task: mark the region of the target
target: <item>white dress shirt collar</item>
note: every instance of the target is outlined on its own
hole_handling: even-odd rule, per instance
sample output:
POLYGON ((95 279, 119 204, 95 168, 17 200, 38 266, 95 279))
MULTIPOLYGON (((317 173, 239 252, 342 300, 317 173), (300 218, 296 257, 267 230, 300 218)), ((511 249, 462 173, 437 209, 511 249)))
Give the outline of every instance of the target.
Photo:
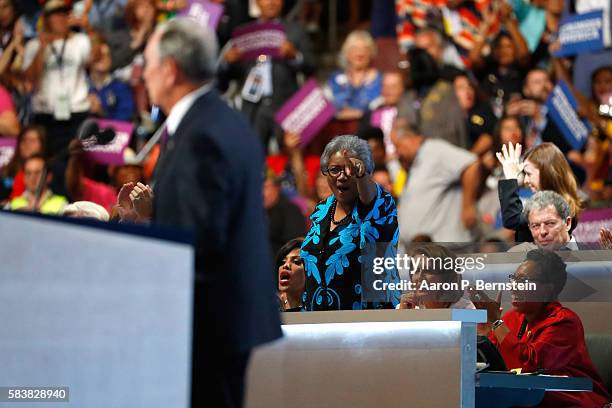
POLYGON ((571 250, 579 250, 578 244, 574 236, 571 236, 570 240, 568 242, 565 246, 567 248, 571 250))
POLYGON ((212 89, 212 81, 211 81, 181 98, 172 108, 166 120, 166 126, 169 136, 174 135, 186 113, 187 113, 195 101, 201 96, 205 94, 212 89))

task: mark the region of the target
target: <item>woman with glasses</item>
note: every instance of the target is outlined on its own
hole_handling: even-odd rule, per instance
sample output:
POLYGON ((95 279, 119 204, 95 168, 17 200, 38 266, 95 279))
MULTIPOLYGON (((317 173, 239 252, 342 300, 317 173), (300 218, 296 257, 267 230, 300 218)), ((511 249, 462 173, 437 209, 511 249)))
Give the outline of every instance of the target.
POLYGON ((399 234, 396 205, 391 195, 371 180, 374 165, 368 143, 355 136, 338 136, 327 145, 321 157, 321 170, 332 192, 331 196, 317 204, 311 218, 312 226, 304 240, 301 251, 306 277, 306 282, 303 300, 305 310, 326 310, 357 309, 377 307, 392 307, 399 302, 399 292, 374 289, 369 279, 393 282, 399 279, 395 267, 386 268, 381 274, 371 273, 374 257, 395 257, 399 234), (362 272, 368 283, 362 282, 362 272))
POLYGON ((401 298, 399 309, 476 309, 465 291, 461 289, 462 285, 462 271, 463 260, 458 260, 458 258, 452 251, 445 247, 434 243, 417 243, 410 246, 407 251, 407 255, 416 261, 418 266, 410 272, 410 277, 414 290, 404 293, 401 298))
POLYGON ((523 213, 523 206, 519 196, 519 178, 522 178, 522 183, 534 193, 539 191, 550 190, 559 194, 569 203, 572 222, 571 232, 576 227, 577 219, 582 209, 582 204, 578 194, 578 188, 577 183, 569 164, 563 154, 556 145, 549 143, 543 143, 528 151, 523 159, 521 155, 522 148, 521 144, 514 145, 510 142, 502 147, 502 152, 497 152, 497 157, 502 166, 505 180, 499 180, 498 189, 504 227, 515 231, 515 238, 516 242, 534 241, 529 229, 528 222, 523 213))
POLYGON ((566 265, 560 257, 553 252, 539 249, 528 252, 526 258, 510 277, 510 281, 519 284, 533 283, 535 287, 528 290, 512 290, 512 309, 501 317, 500 300, 492 300, 483 292, 474 292, 472 299, 477 308, 487 310, 488 324, 479 327, 479 334, 486 335, 496 346, 509 369, 521 369, 522 373, 539 372, 544 374, 584 378, 589 378, 593 385, 593 392, 546 392, 544 398, 538 407, 601 407, 612 401, 590 357, 586 345, 584 331, 579 315, 559 304, 558 298, 566 283, 567 277, 566 265))

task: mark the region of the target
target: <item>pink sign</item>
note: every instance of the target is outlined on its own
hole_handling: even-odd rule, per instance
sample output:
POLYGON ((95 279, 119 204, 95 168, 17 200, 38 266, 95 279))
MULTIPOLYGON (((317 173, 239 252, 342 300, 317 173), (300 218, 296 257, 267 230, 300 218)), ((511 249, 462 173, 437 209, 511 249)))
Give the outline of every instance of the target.
POLYGON ((395 147, 392 142, 390 138, 390 134, 392 129, 394 120, 397 116, 398 111, 396 107, 383 107, 372 112, 370 122, 371 126, 379 128, 383 131, 384 137, 384 141, 386 149, 387 154, 392 155, 395 151, 395 147))
POLYGON ((284 130, 301 135, 301 147, 306 146, 314 137, 333 117, 335 113, 334 105, 327 99, 322 88, 317 83, 315 79, 310 79, 302 88, 287 101, 275 115, 275 119, 284 130))
POLYGON ((88 146, 84 148, 85 154, 87 158, 99 164, 112 165, 122 165, 125 163, 124 156, 124 151, 129 144, 134 127, 132 123, 128 122, 100 119, 96 121, 101 131, 105 129, 110 129, 114 130, 116 134, 113 140, 109 143, 105 145, 98 145, 88 146))
POLYGON ((15 151, 16 145, 16 139, 12 138, 0 138, 0 169, 4 167, 9 163, 13 156, 15 151))
POLYGON ((602 226, 612 230, 612 208, 604 208, 602 209, 589 209, 584 211, 580 216, 576 227, 572 234, 578 242, 589 243, 595 243, 599 242, 599 232, 602 226))
POLYGON ((200 25, 213 31, 215 31, 223 14, 224 7, 222 5, 205 0, 188 0, 188 6, 178 15, 185 17, 189 17, 195 19, 200 25))
POLYGON ((256 59, 261 55, 266 55, 272 57, 279 57, 279 50, 281 45, 286 38, 285 30, 283 24, 270 22, 264 23, 255 22, 241 26, 235 29, 232 35, 232 41, 241 53, 242 60, 251 60, 256 59))

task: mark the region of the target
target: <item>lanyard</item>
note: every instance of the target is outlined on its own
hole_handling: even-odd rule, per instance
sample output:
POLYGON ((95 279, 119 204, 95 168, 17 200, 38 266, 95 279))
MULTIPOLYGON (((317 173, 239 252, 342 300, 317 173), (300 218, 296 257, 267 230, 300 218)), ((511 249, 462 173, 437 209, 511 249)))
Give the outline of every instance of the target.
POLYGON ((67 37, 64 37, 62 43, 61 50, 60 48, 59 54, 57 51, 53 45, 54 44, 50 44, 50 48, 53 55, 56 59, 60 72, 63 71, 64 56, 66 44, 67 42, 67 37))

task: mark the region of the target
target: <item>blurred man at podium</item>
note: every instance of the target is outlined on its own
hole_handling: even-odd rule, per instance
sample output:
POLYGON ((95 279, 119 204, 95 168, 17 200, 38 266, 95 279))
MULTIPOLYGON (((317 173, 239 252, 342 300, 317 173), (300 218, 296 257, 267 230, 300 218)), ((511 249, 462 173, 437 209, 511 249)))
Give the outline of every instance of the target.
POLYGON ((278 308, 275 299, 268 242, 265 232, 262 203, 263 152, 258 138, 239 113, 232 111, 220 98, 212 86, 217 47, 214 35, 190 19, 176 18, 160 26, 150 39, 145 51, 146 66, 143 73, 150 99, 168 115, 162 140, 162 152, 156 171, 153 204, 149 205, 152 190, 136 185, 131 192, 134 207, 150 215, 153 223, 166 226, 191 228, 195 230, 196 256, 192 381, 192 407, 242 407, 245 372, 251 349, 281 336, 278 308))

